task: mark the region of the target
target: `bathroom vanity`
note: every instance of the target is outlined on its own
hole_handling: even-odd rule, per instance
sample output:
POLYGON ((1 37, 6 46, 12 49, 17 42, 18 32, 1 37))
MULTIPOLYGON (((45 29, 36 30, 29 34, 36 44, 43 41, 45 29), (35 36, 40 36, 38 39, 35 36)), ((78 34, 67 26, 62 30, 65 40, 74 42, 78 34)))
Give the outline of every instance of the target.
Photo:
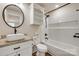
POLYGON ((22 7, 17 6, 19 5, 11 4, 9 4, 5 6, 2 13, 3 19, 5 23, 5 24, 14 29, 14 34, 12 34, 6 35, 6 38, 0 40, 0 56, 31 56, 32 54, 32 39, 30 38, 31 39, 26 38, 26 35, 24 34, 20 34, 17 32, 17 28, 22 26, 24 22, 24 14, 21 8, 22 7))
POLYGON ((4 40, 0 40, 0 56, 31 56, 32 54, 32 39, 26 40, 25 39, 14 41, 8 42, 10 41, 6 41, 6 39, 2 39, 4 40))

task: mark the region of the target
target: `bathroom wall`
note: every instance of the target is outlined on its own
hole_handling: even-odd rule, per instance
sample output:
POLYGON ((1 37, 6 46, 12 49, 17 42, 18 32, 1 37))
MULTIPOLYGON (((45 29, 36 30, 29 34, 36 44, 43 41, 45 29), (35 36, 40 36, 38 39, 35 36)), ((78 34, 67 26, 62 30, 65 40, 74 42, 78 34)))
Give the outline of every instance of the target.
MULTIPOLYGON (((16 4, 16 5, 20 6, 20 7, 24 13, 24 23, 21 27, 17 28, 17 32, 20 33, 22 33, 27 34, 27 35, 32 37, 35 32, 37 32, 40 26, 36 26, 30 25, 30 4, 28 3, 24 4, 26 3, 22 4, 18 4, 20 3, 16 4)), ((8 3, 0 3, 0 35, 5 35, 14 33, 14 29, 9 27, 9 26, 6 25, 2 17, 2 13, 3 9, 7 4, 8 6, 8 3)))
POLYGON ((79 9, 79 4, 75 3, 68 5, 55 11, 51 13, 50 12, 50 16, 48 20, 48 29, 49 37, 50 39, 48 40, 52 39, 50 40, 54 40, 62 42, 69 44, 74 45, 79 47, 79 38, 75 38, 72 36, 76 33, 79 33, 79 11, 76 11, 76 9, 79 9))

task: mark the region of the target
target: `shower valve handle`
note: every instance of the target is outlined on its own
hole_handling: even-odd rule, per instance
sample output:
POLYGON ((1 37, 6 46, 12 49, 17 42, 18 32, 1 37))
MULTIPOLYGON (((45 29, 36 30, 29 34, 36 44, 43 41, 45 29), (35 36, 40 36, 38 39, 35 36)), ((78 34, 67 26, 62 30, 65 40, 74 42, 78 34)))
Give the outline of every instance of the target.
POLYGON ((72 36, 75 38, 79 38, 79 33, 75 33, 76 34, 72 36))

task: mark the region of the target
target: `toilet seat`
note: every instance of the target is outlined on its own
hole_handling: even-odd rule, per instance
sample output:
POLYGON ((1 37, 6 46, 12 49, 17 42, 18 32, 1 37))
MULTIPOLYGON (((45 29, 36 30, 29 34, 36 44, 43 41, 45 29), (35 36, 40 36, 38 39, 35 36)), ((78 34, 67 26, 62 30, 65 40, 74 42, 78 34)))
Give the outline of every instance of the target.
POLYGON ((35 45, 37 46, 37 50, 41 52, 47 52, 47 46, 46 46, 43 44, 37 44, 39 45, 35 45))

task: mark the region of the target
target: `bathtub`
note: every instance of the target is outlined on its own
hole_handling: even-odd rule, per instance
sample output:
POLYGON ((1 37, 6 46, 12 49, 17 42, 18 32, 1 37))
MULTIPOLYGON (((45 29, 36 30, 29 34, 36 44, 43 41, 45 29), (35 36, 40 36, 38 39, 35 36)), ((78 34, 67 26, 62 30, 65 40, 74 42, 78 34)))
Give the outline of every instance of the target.
POLYGON ((49 39, 50 40, 43 41, 42 43, 46 45, 47 45, 48 49, 48 53, 55 56, 79 56, 79 47, 78 47, 68 44, 61 42, 49 39))

